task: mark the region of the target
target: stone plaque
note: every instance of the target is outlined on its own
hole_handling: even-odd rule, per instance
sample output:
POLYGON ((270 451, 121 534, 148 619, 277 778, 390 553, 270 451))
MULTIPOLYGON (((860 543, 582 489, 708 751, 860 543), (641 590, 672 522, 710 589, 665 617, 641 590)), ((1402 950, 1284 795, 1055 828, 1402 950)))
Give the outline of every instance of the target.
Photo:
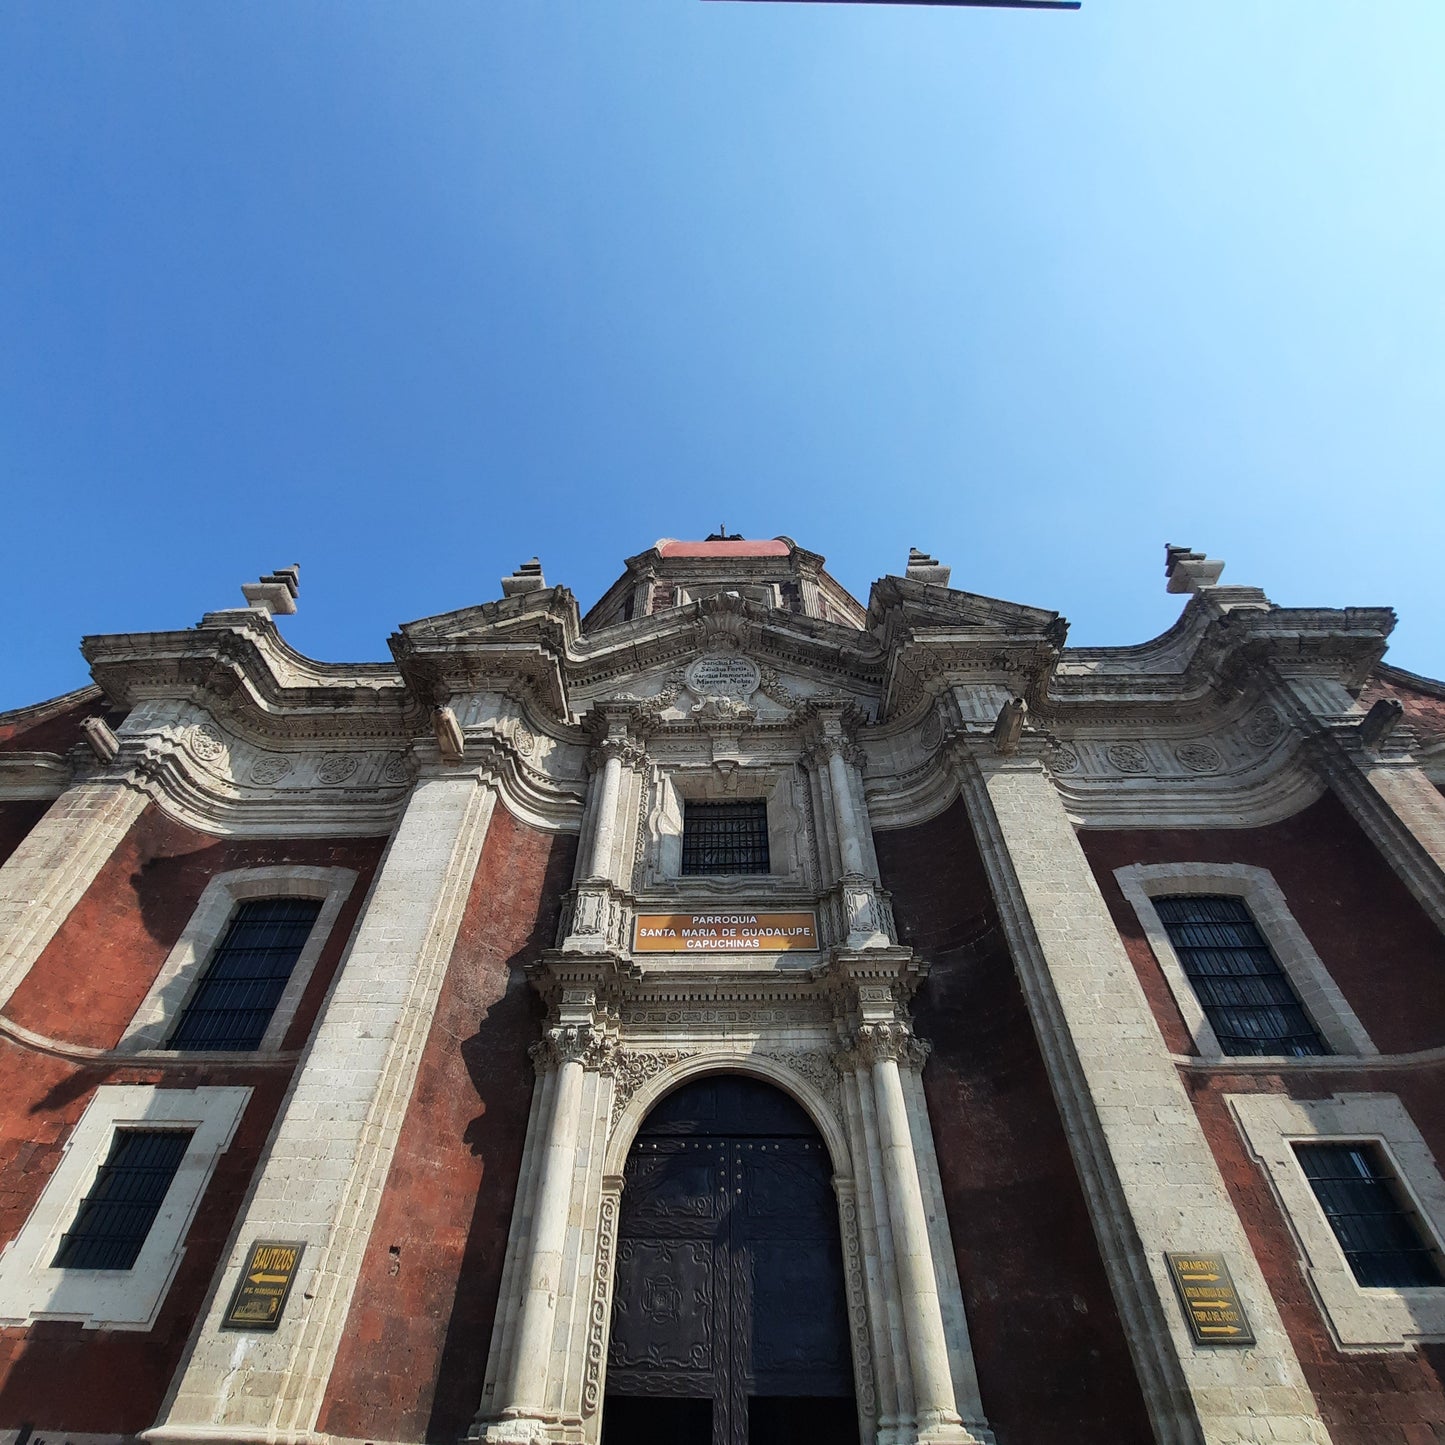
POLYGON ((633 952, 768 952, 815 950, 818 946, 816 918, 814 911, 782 912, 754 912, 741 910, 722 912, 653 914, 637 914, 634 929, 633 952))
POLYGON ((256 1241, 252 1245, 243 1270, 222 1321, 221 1329, 270 1332, 278 1328, 305 1242, 256 1241))
POLYGON ((1166 1260, 1195 1345, 1252 1345, 1255 1340, 1223 1256, 1219 1254, 1166 1253, 1166 1260))
POLYGON ((714 653, 697 658, 686 670, 686 684, 691 691, 700 696, 723 696, 746 700, 758 689, 761 679, 759 668, 751 659, 736 653, 714 653))

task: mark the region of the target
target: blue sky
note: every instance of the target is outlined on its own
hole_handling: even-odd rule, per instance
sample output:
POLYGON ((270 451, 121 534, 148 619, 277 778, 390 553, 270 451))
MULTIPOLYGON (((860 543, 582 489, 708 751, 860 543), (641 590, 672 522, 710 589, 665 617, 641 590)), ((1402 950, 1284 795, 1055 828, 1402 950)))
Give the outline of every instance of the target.
POLYGON ((282 626, 301 651, 333 660, 379 658, 396 623, 499 595, 497 577, 533 553, 588 606, 633 554, 663 535, 793 535, 859 595, 917 544, 953 564, 955 586, 1064 611, 1077 644, 1142 641, 1170 624, 1180 603, 1163 592, 1163 543, 1184 542, 1227 559, 1226 581, 1259 584, 1285 605, 1393 604, 1401 614, 1391 660, 1445 676, 1440 548, 1445 492, 1445 10, 1438 0, 1088 0, 1080 13, 667 0, 468 0, 464 3, 9 0, 0 9, 0 454, 9 618, 0 640, 0 708, 80 686, 82 633, 189 626, 264 570, 301 561, 301 612, 282 626))

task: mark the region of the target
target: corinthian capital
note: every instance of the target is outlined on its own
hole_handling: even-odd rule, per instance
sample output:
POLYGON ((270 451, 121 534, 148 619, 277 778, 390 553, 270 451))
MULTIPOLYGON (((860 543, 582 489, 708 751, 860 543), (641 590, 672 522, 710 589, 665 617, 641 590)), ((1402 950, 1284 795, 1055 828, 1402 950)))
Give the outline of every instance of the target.
POLYGON ((615 757, 626 767, 641 767, 647 762, 646 749, 629 737, 609 736, 599 740, 589 754, 589 762, 594 769, 601 769, 610 758, 615 757))
POLYGON ((528 1050, 538 1072, 543 1073, 567 1063, 575 1062, 590 1070, 610 1069, 616 1050, 616 1042, 590 1024, 554 1026, 546 1030, 543 1038, 528 1050))
POLYGON ((926 1042, 917 1038, 908 1024, 900 1020, 883 1023, 864 1023, 855 1030, 853 1050, 860 1062, 869 1065, 886 1060, 892 1060, 903 1066, 921 1069, 931 1050, 926 1042))

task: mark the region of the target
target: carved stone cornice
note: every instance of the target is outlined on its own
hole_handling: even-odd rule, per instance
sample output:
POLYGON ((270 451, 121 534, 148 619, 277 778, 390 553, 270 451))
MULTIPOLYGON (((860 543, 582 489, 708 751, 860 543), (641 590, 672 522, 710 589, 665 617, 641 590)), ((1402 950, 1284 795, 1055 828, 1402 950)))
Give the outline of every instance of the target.
POLYGON ((73 775, 72 761, 63 754, 41 751, 0 751, 0 801, 47 800, 55 798, 70 785, 73 775))
POLYGON ((845 686, 855 702, 862 696, 878 693, 886 656, 875 638, 854 628, 765 607, 740 597, 710 597, 611 627, 581 638, 567 660, 569 685, 574 692, 655 670, 671 670, 701 653, 731 646, 744 651, 763 669, 785 670, 813 677, 833 687, 845 686))
POLYGON ((362 738, 400 741, 427 726, 425 712, 418 706, 397 669, 389 664, 321 664, 301 656, 282 640, 273 621, 259 612, 244 612, 245 626, 196 628, 188 631, 87 636, 80 644, 96 681, 112 704, 130 709, 147 700, 188 701, 235 719, 238 728, 259 739, 282 741, 362 738))
POLYGON ((1358 690, 1382 655, 1396 616, 1387 608, 1280 608, 1254 588, 1207 587, 1191 598, 1177 623, 1154 641, 1134 647, 1072 649, 1065 654, 1045 696, 1028 698, 1032 709, 1050 726, 1086 726, 1095 720, 1178 716, 1182 711, 1217 712, 1239 699, 1267 692, 1274 667, 1303 668, 1334 679, 1351 692, 1358 690))

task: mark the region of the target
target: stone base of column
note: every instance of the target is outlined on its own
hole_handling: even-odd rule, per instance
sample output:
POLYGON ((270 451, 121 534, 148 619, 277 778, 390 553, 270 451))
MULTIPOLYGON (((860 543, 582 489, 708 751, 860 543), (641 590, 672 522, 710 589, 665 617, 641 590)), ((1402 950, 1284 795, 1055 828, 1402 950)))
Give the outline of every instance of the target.
POLYGON ((996 1445, 996 1438, 991 1430, 977 1426, 970 1427, 956 1420, 921 1423, 915 1433, 909 1433, 906 1437, 909 1445, 943 1445, 996 1445))
POLYGON ((520 1416, 473 1422, 467 1433, 466 1440, 481 1445, 551 1445, 580 1439, 580 1432, 574 1429, 570 1432, 559 1422, 532 1416, 520 1416))

